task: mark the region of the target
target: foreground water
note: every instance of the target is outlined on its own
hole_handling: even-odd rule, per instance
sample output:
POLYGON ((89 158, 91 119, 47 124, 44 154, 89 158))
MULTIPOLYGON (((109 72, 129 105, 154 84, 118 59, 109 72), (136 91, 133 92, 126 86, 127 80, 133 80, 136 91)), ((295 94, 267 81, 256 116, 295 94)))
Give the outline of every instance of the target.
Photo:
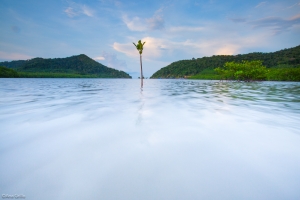
POLYGON ((139 88, 139 80, 95 79, 0 79, 0 195, 23 195, 28 199, 129 199, 133 200, 170 199, 300 199, 300 83, 275 82, 241 83, 209 81, 171 80, 145 80, 143 92, 139 88))

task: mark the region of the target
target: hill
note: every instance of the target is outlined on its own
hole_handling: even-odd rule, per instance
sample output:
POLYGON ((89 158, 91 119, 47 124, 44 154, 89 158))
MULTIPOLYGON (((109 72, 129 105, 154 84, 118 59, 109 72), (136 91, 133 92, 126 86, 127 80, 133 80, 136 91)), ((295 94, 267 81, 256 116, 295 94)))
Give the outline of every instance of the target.
POLYGON ((269 53, 264 53, 256 52, 247 54, 229 55, 219 55, 210 57, 206 57, 188 60, 183 60, 174 62, 167 66, 162 68, 153 74, 150 78, 184 78, 192 76, 203 75, 204 78, 206 74, 208 79, 214 76, 214 69, 218 67, 223 67, 226 62, 240 62, 244 60, 252 61, 253 60, 261 60, 264 66, 268 68, 296 68, 300 67, 300 45, 293 48, 286 49, 275 52, 269 53))
POLYGON ((51 59, 35 58, 28 60, 22 60, 7 62, 0 62, 0 66, 4 66, 11 69, 15 70, 19 75, 21 77, 68 77, 105 78, 132 78, 127 73, 114 69, 105 66, 99 63, 85 55, 81 54, 82 55, 73 56, 65 58, 57 58, 51 59))

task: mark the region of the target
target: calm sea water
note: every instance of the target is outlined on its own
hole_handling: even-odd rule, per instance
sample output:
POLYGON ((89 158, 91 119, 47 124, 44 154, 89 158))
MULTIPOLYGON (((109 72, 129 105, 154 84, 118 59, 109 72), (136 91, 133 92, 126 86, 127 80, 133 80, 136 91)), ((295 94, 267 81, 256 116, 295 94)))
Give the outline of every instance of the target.
POLYGON ((0 195, 23 195, 28 199, 58 200, 73 199, 128 199, 132 200, 199 199, 300 199, 300 83, 284 82, 269 82, 247 83, 181 80, 145 80, 143 92, 139 89, 140 80, 96 79, 0 79, 0 195))

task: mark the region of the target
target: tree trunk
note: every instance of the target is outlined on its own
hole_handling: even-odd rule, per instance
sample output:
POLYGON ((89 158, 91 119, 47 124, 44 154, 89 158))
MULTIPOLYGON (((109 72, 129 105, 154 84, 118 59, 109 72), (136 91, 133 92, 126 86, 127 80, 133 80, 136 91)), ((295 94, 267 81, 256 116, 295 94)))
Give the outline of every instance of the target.
POLYGON ((143 77, 142 64, 142 56, 140 53, 140 58, 141 72, 141 88, 143 88, 143 77))

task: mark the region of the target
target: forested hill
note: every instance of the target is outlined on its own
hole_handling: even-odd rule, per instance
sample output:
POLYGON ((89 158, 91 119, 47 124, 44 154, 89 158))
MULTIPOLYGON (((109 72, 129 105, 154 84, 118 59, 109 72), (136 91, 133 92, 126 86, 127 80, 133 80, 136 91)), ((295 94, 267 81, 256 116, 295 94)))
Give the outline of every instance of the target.
POLYGON ((114 69, 105 66, 99 63, 85 55, 81 54, 82 55, 73 56, 65 58, 58 58, 50 59, 36 58, 28 60, 22 60, 7 62, 0 62, 0 66, 4 66, 12 69, 16 71, 22 77, 84 77, 107 78, 132 78, 127 73, 114 69))
POLYGON ((224 66, 225 63, 233 61, 238 62, 245 60, 251 61, 254 60, 259 60, 263 61, 263 65, 270 69, 275 67, 280 68, 285 68, 300 67, 300 45, 293 48, 286 49, 271 53, 260 53, 258 52, 246 54, 241 55, 241 54, 229 56, 230 55, 221 55, 209 57, 206 57, 188 60, 183 60, 171 63, 171 64, 159 70, 152 75, 151 78, 181 78, 195 75, 201 73, 204 69, 205 71, 214 69, 215 68, 224 66))

